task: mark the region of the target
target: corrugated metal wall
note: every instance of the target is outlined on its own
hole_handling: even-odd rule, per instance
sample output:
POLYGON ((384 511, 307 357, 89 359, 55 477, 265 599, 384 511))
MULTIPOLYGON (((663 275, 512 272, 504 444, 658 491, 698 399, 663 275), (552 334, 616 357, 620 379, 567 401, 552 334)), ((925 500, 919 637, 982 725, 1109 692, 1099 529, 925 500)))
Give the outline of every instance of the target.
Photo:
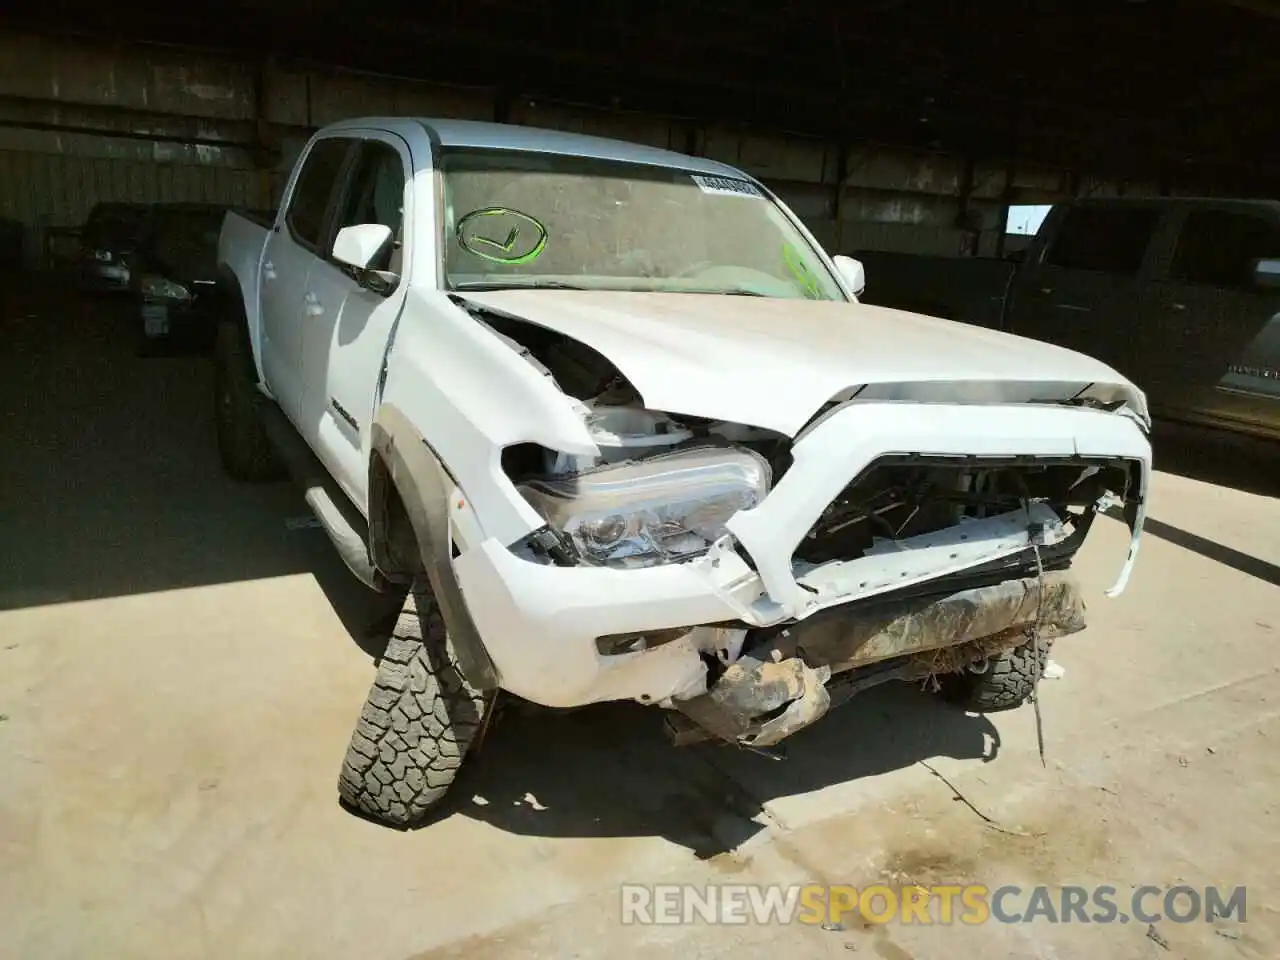
POLYGON ((82 223, 90 207, 101 201, 157 202, 205 202, 229 205, 260 206, 266 202, 260 176, 252 171, 220 166, 207 166, 41 152, 32 150, 0 150, 0 217, 17 220, 32 227, 75 225, 82 223))
MULTIPOLYGON (((261 67, 180 51, 0 34, 0 191, 0 216, 22 222, 36 251, 48 228, 78 226, 95 202, 186 200, 265 207, 272 206, 297 153, 314 127, 351 115, 415 115, 494 119, 495 105, 490 92, 332 70, 261 67), (264 141, 276 152, 266 164, 253 150, 264 141)), ((1011 186, 1002 167, 977 167, 967 179, 962 159, 865 145, 849 146, 713 126, 696 127, 687 121, 525 99, 510 104, 509 121, 614 137, 718 158, 747 170, 775 189, 831 252, 878 249, 953 255, 994 252, 1004 202, 1046 202, 1068 195, 1065 171, 1019 170, 1011 186)), ((1085 180, 1080 192, 1104 193, 1121 189, 1116 185, 1085 180)))
POLYGON ((0 158, 0 217, 17 220, 26 227, 25 253, 29 262, 39 258, 49 228, 79 226, 94 203, 105 201, 161 202, 182 201, 259 205, 268 199, 270 180, 254 167, 246 147, 250 140, 253 99, 252 77, 245 66, 218 60, 192 58, 179 51, 129 51, 102 44, 0 34, 0 158))

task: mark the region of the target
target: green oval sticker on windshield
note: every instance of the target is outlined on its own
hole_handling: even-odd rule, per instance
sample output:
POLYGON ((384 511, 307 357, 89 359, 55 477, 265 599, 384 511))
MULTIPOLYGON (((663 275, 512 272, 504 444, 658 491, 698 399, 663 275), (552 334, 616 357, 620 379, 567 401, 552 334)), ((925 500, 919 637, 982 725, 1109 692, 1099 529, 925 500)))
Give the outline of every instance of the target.
POLYGON ((542 253, 547 243, 548 234, 544 225, 532 216, 519 211, 503 207, 491 207, 473 210, 458 221, 455 233, 459 245, 469 253, 491 262, 507 265, 517 265, 530 262, 542 253))

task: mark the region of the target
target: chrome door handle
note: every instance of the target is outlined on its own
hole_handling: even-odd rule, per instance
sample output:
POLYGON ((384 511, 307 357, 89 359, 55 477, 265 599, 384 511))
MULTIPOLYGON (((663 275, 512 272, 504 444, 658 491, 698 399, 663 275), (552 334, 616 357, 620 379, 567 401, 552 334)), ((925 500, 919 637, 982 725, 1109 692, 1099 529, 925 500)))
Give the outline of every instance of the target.
POLYGON ((1049 287, 1041 287, 1038 292, 1044 295, 1049 295, 1053 293, 1053 288, 1049 287))
POLYGON ((324 313, 324 309, 318 297, 312 292, 308 292, 304 298, 304 303, 305 311, 308 316, 319 316, 324 313))
POLYGON ((1169 305, 1171 310, 1178 312, 1184 312, 1187 308, 1186 304, 1178 302, 1173 302, 1169 305))

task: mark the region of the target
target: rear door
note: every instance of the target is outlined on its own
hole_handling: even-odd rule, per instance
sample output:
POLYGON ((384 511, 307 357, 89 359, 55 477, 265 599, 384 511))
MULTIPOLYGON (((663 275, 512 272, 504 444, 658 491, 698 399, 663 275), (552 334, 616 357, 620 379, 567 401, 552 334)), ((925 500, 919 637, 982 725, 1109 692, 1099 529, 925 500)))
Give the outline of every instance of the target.
POLYGON ((262 331, 260 349, 265 382, 286 414, 302 429, 304 303, 309 273, 324 240, 342 171, 353 142, 346 138, 326 138, 315 141, 303 158, 287 201, 266 241, 260 273, 262 331))
POLYGON ((1259 259, 1280 257, 1280 215, 1225 206, 1219 208, 1189 207, 1179 212, 1163 262, 1166 266, 1152 280, 1144 297, 1136 359, 1140 385, 1147 391, 1153 408, 1167 416, 1211 422, 1224 426, 1263 427, 1280 433, 1280 292, 1259 288, 1253 281, 1253 264, 1259 259))
POLYGON ((1015 277, 1008 315, 1011 332, 1060 345, 1094 357, 1126 374, 1130 365, 1133 319, 1137 312, 1142 276, 1161 216, 1158 206, 1119 204, 1080 204, 1056 208, 1044 226, 1050 239, 1037 259, 1024 265, 1015 277))
POLYGON ((306 391, 303 414, 305 432, 329 471, 362 511, 366 505, 371 421, 389 336, 402 310, 408 287, 407 265, 411 263, 412 234, 404 229, 411 215, 412 192, 409 188, 412 166, 407 144, 391 133, 371 132, 362 135, 338 200, 334 222, 308 279, 304 353, 306 391), (377 223, 391 228, 394 245, 363 275, 332 258, 333 240, 342 227, 377 223))

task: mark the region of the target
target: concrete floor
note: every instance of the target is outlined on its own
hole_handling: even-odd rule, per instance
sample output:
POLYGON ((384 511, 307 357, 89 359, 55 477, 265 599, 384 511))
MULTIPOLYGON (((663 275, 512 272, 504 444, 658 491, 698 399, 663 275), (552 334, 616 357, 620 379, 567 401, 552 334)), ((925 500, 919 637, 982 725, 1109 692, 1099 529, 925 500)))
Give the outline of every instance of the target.
POLYGON ((139 359, 118 312, 68 296, 29 296, 9 287, 0 357, 0 876, 0 957, 327 958, 717 956, 1040 957, 1277 957, 1280 945, 1280 508, 1275 456, 1181 433, 1161 438, 1163 462, 1221 483, 1159 475, 1150 530, 1130 591, 1115 601, 1101 596, 1120 563, 1127 536, 1117 522, 1101 521, 1077 566, 1090 597, 1091 629, 1054 650, 1067 675, 1042 691, 1048 767, 1039 766, 1031 709, 985 718, 954 712, 913 687, 876 689, 789 742, 785 762, 723 748, 668 748, 656 712, 621 704, 569 714, 507 714, 457 786, 453 808, 434 825, 403 834, 346 814, 336 803, 336 770, 373 672, 367 608, 318 531, 289 523, 307 511, 288 486, 237 487, 219 473, 210 420, 210 369, 198 358, 139 359), (1249 886, 1246 924, 1160 924, 1153 941, 1144 924, 931 926, 620 926, 621 882, 870 883, 922 883, 1175 885, 1249 886), (928 761, 1006 832, 985 823, 919 761, 928 761))

